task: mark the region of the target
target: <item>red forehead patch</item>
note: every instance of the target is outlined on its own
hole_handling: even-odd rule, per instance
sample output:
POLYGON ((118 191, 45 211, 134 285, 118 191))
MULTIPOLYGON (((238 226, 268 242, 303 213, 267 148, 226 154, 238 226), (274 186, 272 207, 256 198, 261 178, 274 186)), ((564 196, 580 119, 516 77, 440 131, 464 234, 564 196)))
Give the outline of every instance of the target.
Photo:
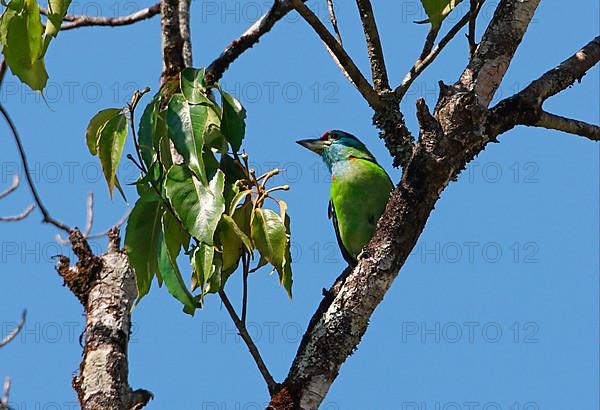
POLYGON ((330 132, 328 131, 324 133, 320 138, 320 140, 327 140, 330 132))

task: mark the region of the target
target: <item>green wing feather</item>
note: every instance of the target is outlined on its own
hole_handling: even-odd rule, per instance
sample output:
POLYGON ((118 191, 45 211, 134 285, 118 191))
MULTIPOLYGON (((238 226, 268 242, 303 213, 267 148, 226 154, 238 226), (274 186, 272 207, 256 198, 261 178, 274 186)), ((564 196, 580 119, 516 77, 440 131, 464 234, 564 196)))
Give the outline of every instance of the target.
POLYGON ((356 265, 356 261, 355 259, 343 244, 340 234, 337 217, 335 211, 332 199, 331 201, 330 199, 328 207, 328 215, 329 219, 332 219, 337 241, 343 257, 350 266, 356 265))

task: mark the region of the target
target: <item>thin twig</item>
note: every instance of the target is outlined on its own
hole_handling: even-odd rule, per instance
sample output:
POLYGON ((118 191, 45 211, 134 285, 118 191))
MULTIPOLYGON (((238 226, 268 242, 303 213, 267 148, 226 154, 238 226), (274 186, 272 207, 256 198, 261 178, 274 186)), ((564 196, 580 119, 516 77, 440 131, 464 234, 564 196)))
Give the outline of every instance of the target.
POLYGON ((1 199, 7 196, 13 192, 17 189, 20 183, 18 174, 13 175, 13 181, 11 185, 5 191, 1 192, 0 193, 0 199, 1 199))
MULTIPOLYGON (((134 24, 134 23, 148 19, 160 13, 160 3, 156 3, 156 4, 125 16, 113 17, 103 17, 79 15, 65 15, 63 19, 68 23, 61 25, 60 31, 65 31, 81 27, 96 26, 107 26, 114 27, 134 24)), ((45 8, 40 6, 40 13, 47 16, 49 11, 45 8)))
POLYGON ((402 99, 412 84, 416 79, 436 58, 443 49, 469 21, 470 14, 468 11, 448 32, 432 50, 423 58, 420 57, 404 78, 400 86, 397 87, 394 91, 395 95, 398 100, 402 99))
POLYGON ((585 137, 593 141, 600 141, 600 127, 598 126, 581 121, 572 119, 542 111, 539 120, 531 125, 538 127, 557 130, 585 137))
MULTIPOLYGON (((133 209, 127 209, 123 215, 116 223, 111 225, 111 227, 104 231, 95 234, 91 234, 84 237, 87 240, 92 239, 96 239, 108 236, 111 231, 115 228, 120 228, 127 220, 132 210, 133 209)), ((70 241, 67 239, 63 239, 60 234, 56 234, 55 238, 57 242, 63 246, 69 244, 70 241)))
POLYGON ((278 385, 274 380, 267 368, 257 348, 249 334, 243 322, 241 321, 231 303, 222 288, 219 292, 220 298, 238 330, 242 338, 246 344, 257 366, 267 385, 270 394, 272 395, 276 390, 278 385))
POLYGON ((11 380, 9 376, 6 376, 5 379, 3 387, 3 392, 2 396, 0 400, 0 410, 8 410, 9 408, 8 404, 9 402, 9 397, 11 384, 11 380))
POLYGON ((382 47, 378 30, 370 0, 356 0, 357 5, 362 23, 367 45, 367 49, 371 68, 374 87, 377 92, 381 92, 390 88, 388 78, 382 47))
POLYGON ((16 338, 16 337, 22 329, 24 326, 26 319, 26 314, 27 314, 26 310, 23 310, 20 322, 16 325, 18 326, 2 340, 0 342, 0 348, 4 347, 6 345, 16 338))
POLYGON ((238 58, 244 52, 255 45, 265 33, 269 32, 275 24, 294 8, 289 1, 274 0, 271 8, 246 30, 243 34, 229 44, 221 54, 207 67, 205 75, 205 80, 209 85, 219 81, 230 64, 238 58))
POLYGON ((17 130, 10 116, 1 103, 0 106, 0 112, 3 116, 8 124, 18 149, 28 184, 32 193, 35 202, 42 213, 44 223, 49 223, 62 230, 68 233, 72 230, 67 225, 51 217, 49 213, 43 204, 39 196, 32 179, 29 168, 25 152, 21 142, 21 140, 17 130))
POLYGON ((296 10, 307 22, 319 36, 333 56, 336 62, 346 77, 353 83, 364 98, 372 108, 376 110, 382 108, 382 102, 378 95, 369 83, 342 46, 336 40, 319 19, 301 0, 290 0, 296 10))
POLYGON ((342 38, 340 33, 336 16, 335 11, 333 0, 327 0, 328 9, 330 18, 330 21, 336 34, 337 39, 339 44, 343 46, 342 38))
POLYGON ((89 237, 93 224, 94 214, 93 210, 94 202, 94 197, 93 192, 89 192, 88 194, 86 206, 86 226, 83 234, 84 238, 85 238, 89 237))
POLYGON ((467 36, 469 44, 470 58, 474 55, 477 45, 475 38, 476 32, 476 19, 481 7, 485 0, 470 0, 469 21, 468 32, 467 36))
POLYGON ((10 222, 19 221, 25 218, 32 212, 36 205, 32 204, 19 214, 11 216, 0 216, 0 222, 10 222))

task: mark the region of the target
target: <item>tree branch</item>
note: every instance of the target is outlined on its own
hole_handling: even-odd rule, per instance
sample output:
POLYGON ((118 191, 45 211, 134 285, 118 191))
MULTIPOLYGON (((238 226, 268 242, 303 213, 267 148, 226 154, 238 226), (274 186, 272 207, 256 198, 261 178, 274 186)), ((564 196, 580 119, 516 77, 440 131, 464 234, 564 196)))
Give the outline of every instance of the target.
POLYGON ((337 20, 333 0, 327 0, 328 9, 330 18, 330 21, 336 34, 336 37, 339 44, 343 46, 343 44, 341 34, 339 29, 337 20))
MULTIPOLYGON (((344 280, 339 290, 329 290, 332 301, 327 303, 327 295, 321 304, 323 312, 312 319, 283 386, 270 402, 275 409, 291 408, 314 409, 318 408, 338 374, 341 365, 356 348, 366 330, 370 316, 381 301, 413 248, 441 193, 451 180, 455 179, 468 162, 483 149, 488 141, 479 130, 483 128, 486 118, 486 110, 479 101, 488 97, 484 90, 491 90, 504 74, 505 69, 497 76, 484 76, 476 70, 488 71, 490 62, 483 62, 478 66, 469 65, 465 71, 469 70, 473 83, 466 81, 465 74, 451 87, 443 85, 434 116, 421 98, 417 104, 417 115, 420 125, 420 137, 413 154, 404 167, 402 178, 392 193, 372 239, 359 256, 357 265, 344 280)), ((509 28, 511 36, 504 36, 504 42, 496 45, 502 52, 495 55, 505 61, 509 61, 521 40, 530 21, 537 2, 532 8, 531 1, 502 0, 488 30, 499 34, 483 36, 490 43, 480 45, 472 61, 478 62, 485 54, 481 50, 493 48, 491 43, 509 28), (517 22, 507 17, 520 17, 517 22)))
MULTIPOLYGON (((98 26, 108 26, 113 27, 129 25, 148 19, 160 13, 160 4, 158 3, 146 8, 145 8, 129 15, 117 17, 102 17, 79 15, 67 15, 62 19, 67 22, 61 26, 61 31, 65 31, 81 27, 98 26)), ((47 16, 48 14, 48 10, 40 5, 40 14, 47 16)))
POLYGON ((542 106, 547 99, 570 86, 576 81, 580 81, 585 74, 600 61, 600 36, 598 36, 573 55, 554 68, 548 71, 521 91, 516 94, 501 101, 494 107, 490 111, 487 127, 487 133, 492 139, 518 125, 536 126, 550 128, 585 136, 593 140, 597 140, 598 127, 578 121, 565 118, 544 112, 542 106))
POLYGON ((367 49, 370 62, 374 87, 377 93, 390 88, 388 78, 382 47, 378 30, 370 0, 356 0, 364 31, 367 45, 367 49))
POLYGON ((255 45, 265 33, 269 32, 277 22, 293 9, 291 2, 288 0, 274 0, 273 4, 269 10, 262 16, 238 38, 231 43, 206 69, 205 79, 208 84, 218 82, 231 63, 237 59, 241 54, 255 45))
POLYGON ((482 106, 487 107, 497 90, 528 27, 532 17, 539 4, 540 0, 521 1, 513 0, 511 1, 502 1, 495 11, 492 21, 486 31, 479 46, 461 77, 459 82, 461 86, 468 90, 473 90, 482 106))
POLYGON ((13 136, 13 138, 17 146, 18 150, 23 166, 27 182, 34 198, 35 202, 42 213, 44 223, 49 223, 62 230, 70 233, 70 228, 65 224, 51 217, 49 213, 43 204, 39 196, 32 179, 29 168, 25 152, 17 129, 10 116, 2 104, 0 104, 0 112, 8 124, 13 136))
POLYGON ((184 42, 181 31, 179 10, 179 0, 161 0, 161 28, 162 38, 163 60, 163 68, 161 78, 161 85, 169 80, 176 77, 185 66, 184 55, 184 42))
POLYGON ((5 346, 9 343, 16 338, 16 337, 20 332, 24 326, 26 319, 26 310, 23 310, 20 322, 17 325, 15 329, 11 332, 2 340, 0 340, 0 348, 4 347, 5 346))
POLYGON ((537 122, 533 124, 534 126, 557 130, 585 137, 593 141, 600 141, 600 127, 581 121, 567 118, 546 112, 542 110, 540 117, 537 122))
POLYGON ((257 366, 267 385, 270 394, 274 394, 278 386, 278 385, 274 380, 266 366, 257 348, 249 334, 243 322, 241 321, 223 289, 219 290, 219 295, 224 305, 250 352, 257 366))
POLYGON ((126 254, 120 247, 120 240, 118 228, 114 228, 109 235, 109 245, 106 253, 98 257, 93 254, 87 241, 77 229, 72 230, 69 237, 73 251, 79 260, 75 267, 71 267, 69 258, 61 255, 56 269, 69 288, 82 304, 86 315, 85 342, 79 375, 75 376, 72 383, 77 393, 82 410, 90 410, 105 409, 109 410, 140 409, 153 397, 152 393, 141 389, 133 391, 128 385, 128 353, 127 349, 131 330, 131 309, 137 294, 135 276, 128 262, 126 254))
POLYGON ((12 222, 19 221, 25 218, 32 212, 36 205, 32 204, 20 213, 16 215, 10 216, 0 216, 0 222, 12 222))
POLYGON ((396 98, 400 101, 413 83, 418 77, 437 57, 444 48, 469 21, 469 13, 467 13, 456 23, 433 49, 433 44, 437 35, 437 30, 434 29, 429 32, 420 57, 405 76, 402 82, 394 91, 396 98))
POLYGON ((363 97, 372 108, 376 110, 382 107, 382 103, 379 97, 373 88, 366 79, 342 46, 339 44, 315 14, 304 4, 302 0, 290 0, 293 6, 296 10, 306 21, 320 37, 339 64, 342 71, 351 81, 356 87, 363 97))

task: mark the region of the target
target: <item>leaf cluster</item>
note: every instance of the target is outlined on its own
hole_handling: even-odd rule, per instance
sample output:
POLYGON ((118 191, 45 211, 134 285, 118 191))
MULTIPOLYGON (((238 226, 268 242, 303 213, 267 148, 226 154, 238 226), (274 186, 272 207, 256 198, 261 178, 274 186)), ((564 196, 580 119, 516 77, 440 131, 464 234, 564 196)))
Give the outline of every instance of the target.
POLYGON ((122 156, 130 122, 137 158, 126 156, 142 171, 136 185, 139 196, 129 217, 125 238, 125 246, 131 266, 135 269, 138 288, 138 300, 148 293, 154 278, 184 305, 184 311, 191 314, 204 303, 205 295, 220 291, 230 276, 241 266, 245 276, 268 263, 278 272, 280 282, 291 298, 292 279, 290 249, 290 222, 285 202, 272 196, 276 191, 287 190, 288 186, 267 187, 269 180, 280 172, 276 169, 259 176, 249 167, 247 154, 240 152, 246 129, 246 112, 239 101, 216 84, 209 86, 204 81, 205 70, 188 68, 181 72, 179 80, 165 84, 146 106, 140 119, 137 136, 134 125, 135 108, 146 90, 136 93, 127 108, 111 108, 100 111, 90 121, 85 135, 90 154, 98 156, 111 194, 114 188, 120 189, 116 171, 122 156), (263 207, 268 199, 273 202, 279 212, 263 207), (250 270, 250 262, 257 254, 258 258, 255 269, 250 270), (190 269, 189 281, 184 278, 184 264, 190 269))

